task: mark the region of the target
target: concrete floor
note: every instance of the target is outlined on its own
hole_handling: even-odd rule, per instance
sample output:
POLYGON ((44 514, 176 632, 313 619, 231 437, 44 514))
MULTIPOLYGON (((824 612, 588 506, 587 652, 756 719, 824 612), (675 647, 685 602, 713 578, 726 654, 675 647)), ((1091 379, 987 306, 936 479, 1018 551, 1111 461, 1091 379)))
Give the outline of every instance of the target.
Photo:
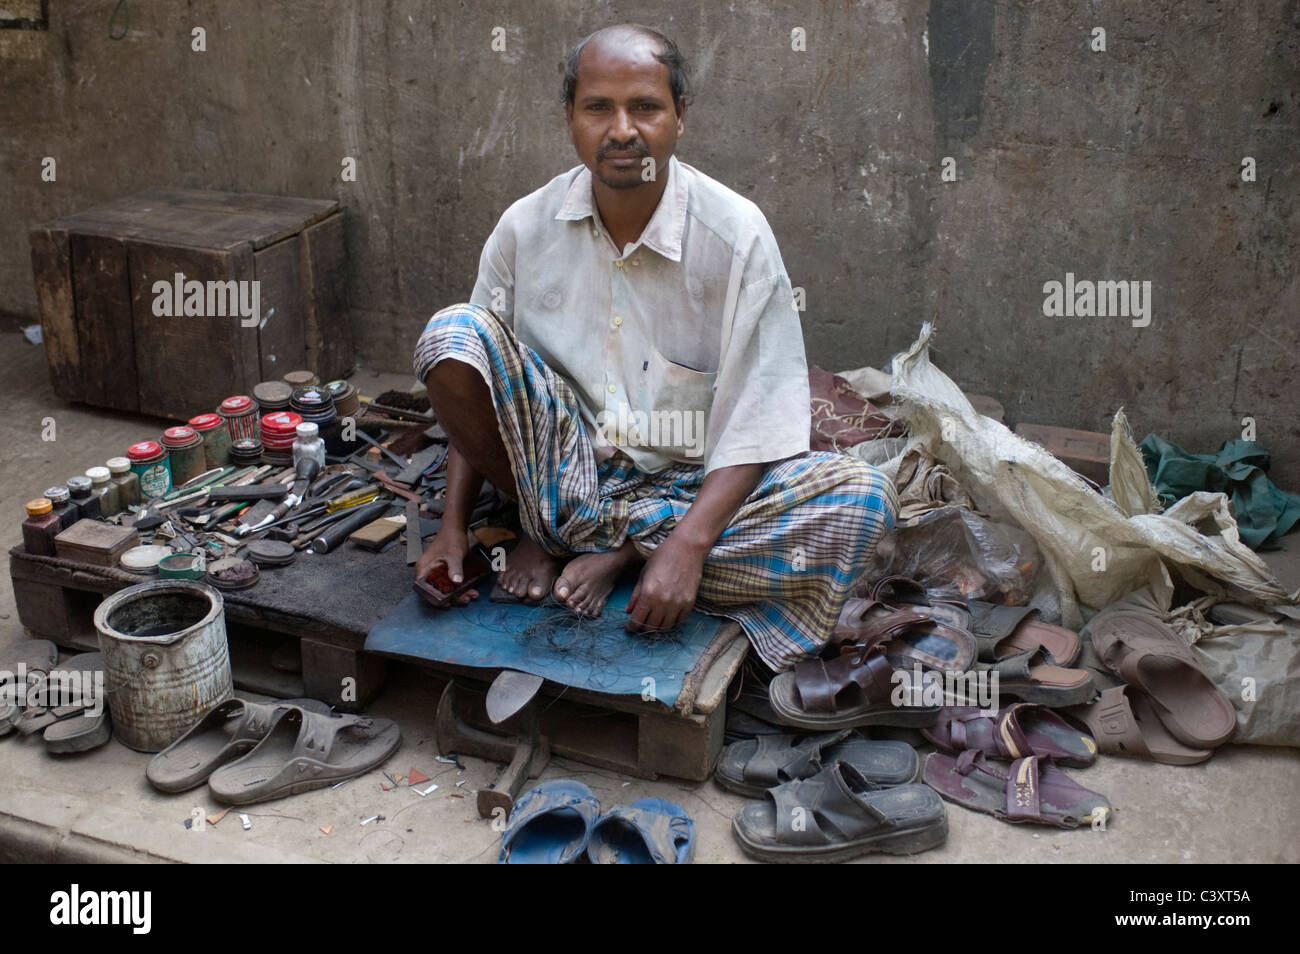
MULTIPOLYGON (((251 807, 247 832, 233 811, 216 826, 189 832, 183 825, 195 807, 211 814, 220 808, 201 789, 174 797, 156 793, 144 779, 147 757, 115 742, 83 756, 56 758, 45 753, 38 737, 0 739, 0 858, 8 861, 355 862, 491 862, 496 856, 499 834, 473 810, 473 789, 491 782, 497 766, 464 758, 465 772, 437 761, 431 726, 437 697, 417 671, 393 667, 388 684, 370 711, 397 720, 403 729, 403 745, 383 768, 402 775, 415 766, 441 786, 427 798, 406 789, 382 792, 377 771, 340 786, 251 807), (385 819, 362 826, 360 820, 378 813, 385 819)), ((862 860, 888 862, 1300 862, 1300 749, 1227 746, 1201 766, 1174 767, 1110 757, 1070 775, 1107 796, 1117 811, 1105 833, 1010 825, 949 805, 950 836, 945 846, 908 860, 869 855, 862 860)), ((158 421, 64 404, 51 391, 41 350, 11 331, 0 332, 0 448, 0 513, 10 515, 0 526, 0 544, 5 552, 20 540, 22 505, 54 482, 85 470, 161 429, 158 421), (40 440, 45 417, 56 420, 57 440, 40 440)), ((544 776, 579 778, 607 805, 647 796, 667 797, 687 807, 697 826, 697 863, 746 862, 730 832, 730 820, 746 801, 712 783, 647 782, 557 759, 544 776)), ((23 638, 6 572, 0 586, 0 645, 23 638)), ((1282 555, 1269 557, 1290 587, 1300 586, 1300 539, 1293 537, 1282 555)), ((353 379, 365 394, 409 383, 405 378, 361 373, 353 379)))

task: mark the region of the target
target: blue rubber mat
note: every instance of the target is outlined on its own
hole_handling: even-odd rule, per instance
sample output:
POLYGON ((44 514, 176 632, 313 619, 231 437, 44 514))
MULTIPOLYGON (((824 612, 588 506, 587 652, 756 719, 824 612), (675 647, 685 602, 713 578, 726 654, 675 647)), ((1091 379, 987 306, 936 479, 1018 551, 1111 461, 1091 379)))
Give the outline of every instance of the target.
POLYGON ((365 650, 471 667, 518 669, 565 685, 606 693, 653 697, 671 707, 681 690, 682 682, 711 642, 723 620, 693 612, 679 628, 668 634, 629 634, 623 627, 633 586, 629 581, 615 588, 598 620, 583 620, 562 609, 489 602, 490 584, 480 588, 481 597, 466 607, 437 611, 412 591, 368 632, 365 650))

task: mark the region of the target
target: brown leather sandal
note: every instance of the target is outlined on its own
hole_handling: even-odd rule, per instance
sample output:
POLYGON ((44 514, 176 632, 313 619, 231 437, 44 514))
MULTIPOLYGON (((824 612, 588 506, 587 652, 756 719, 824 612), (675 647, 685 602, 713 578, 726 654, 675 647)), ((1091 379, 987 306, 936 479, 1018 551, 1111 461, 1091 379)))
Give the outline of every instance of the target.
POLYGON ((976 661, 977 649, 975 639, 968 629, 955 625, 962 617, 954 615, 943 618, 952 607, 896 607, 871 597, 847 599, 830 640, 837 645, 853 644, 869 648, 879 644, 884 645, 888 661, 895 667, 910 668, 917 663, 929 669, 958 673, 967 672, 976 661))
POLYGON ((991 663, 980 662, 975 665, 977 672, 998 673, 997 692, 1027 702, 1053 707, 1063 707, 1088 702, 1096 693, 1096 687, 1090 672, 1084 669, 1069 669, 1053 665, 1040 646, 1036 649, 1027 650, 991 663))
POLYGON ((1049 708, 1029 703, 1015 703, 1002 709, 992 718, 978 708, 962 706, 945 707, 935 725, 922 730, 924 737, 946 752, 958 752, 972 749, 994 758, 1017 759, 1031 755, 1054 760, 1057 764, 1084 767, 1095 762, 1098 746, 1092 738, 1074 728, 1049 708))
POLYGON ((1213 754, 1213 749, 1197 749, 1184 745, 1171 735, 1158 718, 1147 696, 1134 686, 1120 685, 1103 690, 1099 700, 1091 705, 1070 707, 1064 714, 1086 726, 1093 736, 1101 753, 1149 760, 1170 765, 1188 765, 1203 762, 1213 754))
POLYGON ((777 674, 769 684, 769 700, 775 713, 782 723, 800 728, 822 731, 868 725, 915 727, 933 724, 942 707, 908 705, 902 685, 892 677, 896 669, 886 660, 884 648, 880 644, 867 649, 853 645, 843 647, 841 655, 829 661, 818 658, 799 663, 791 670, 777 674))

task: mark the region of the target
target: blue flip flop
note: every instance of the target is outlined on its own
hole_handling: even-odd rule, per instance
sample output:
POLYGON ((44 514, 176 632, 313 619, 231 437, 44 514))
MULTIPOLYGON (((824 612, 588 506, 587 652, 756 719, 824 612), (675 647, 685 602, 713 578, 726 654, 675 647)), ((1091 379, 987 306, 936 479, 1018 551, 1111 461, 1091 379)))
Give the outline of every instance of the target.
POLYGON ((680 805, 661 799, 644 797, 626 806, 616 806, 598 820, 591 832, 587 848, 588 859, 595 864, 686 864, 692 862, 695 846, 693 821, 680 805))
POLYGON ((542 782, 521 796, 515 803, 502 836, 499 864, 567 864, 581 856, 587 846, 593 827, 600 816, 599 802, 587 786, 577 781, 560 779, 542 782))

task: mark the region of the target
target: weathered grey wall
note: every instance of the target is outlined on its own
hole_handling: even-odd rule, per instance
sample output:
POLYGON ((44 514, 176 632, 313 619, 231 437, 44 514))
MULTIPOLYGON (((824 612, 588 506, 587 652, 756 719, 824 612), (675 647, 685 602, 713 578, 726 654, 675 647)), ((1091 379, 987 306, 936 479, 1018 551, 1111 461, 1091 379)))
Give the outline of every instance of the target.
POLYGON ((975 0, 704 2, 448 2, 130 2, 127 37, 108 39, 112 0, 56 0, 48 33, 0 31, 0 312, 36 315, 26 237, 28 225, 152 184, 337 197, 347 209, 353 313, 365 365, 404 370, 421 324, 434 309, 469 294, 481 242, 508 203, 576 162, 564 133, 557 93, 564 51, 592 28, 630 18, 657 25, 675 37, 694 65, 698 93, 678 155, 758 202, 773 225, 794 283, 806 289, 805 334, 810 360, 834 369, 887 361, 931 317, 940 325, 936 361, 965 387, 1001 398, 1009 418, 1105 430, 1112 410, 1125 404, 1138 435, 1152 429, 1198 450, 1237 435, 1246 414, 1280 461, 1276 476, 1300 483, 1300 415, 1294 406, 1300 347, 1297 277, 1297 146, 1300 10, 1296 2, 997 3, 975 0), (1081 279, 1152 281, 1153 321, 1143 329, 1122 318, 1045 318, 1042 285, 1069 272, 1081 279), (40 183, 39 160, 57 157, 58 182, 40 183), (358 182, 340 182, 342 156, 358 159, 358 182), (208 52, 190 51, 192 27, 206 27, 208 52), (1242 157, 1257 160, 1258 181, 1241 182, 1242 157), (1088 49, 1095 26, 1106 28, 1106 52, 1088 49), (955 159, 957 182, 941 182, 942 157, 955 159), (807 52, 791 50, 792 28, 806 30, 807 52), (505 28, 506 52, 490 49, 494 26, 505 28))

